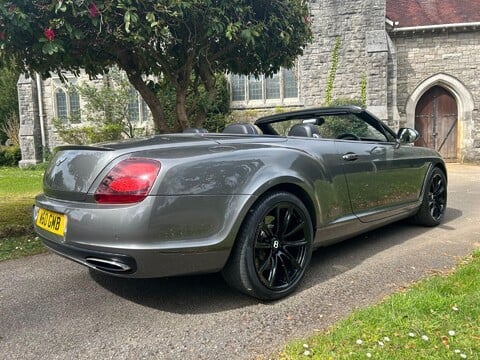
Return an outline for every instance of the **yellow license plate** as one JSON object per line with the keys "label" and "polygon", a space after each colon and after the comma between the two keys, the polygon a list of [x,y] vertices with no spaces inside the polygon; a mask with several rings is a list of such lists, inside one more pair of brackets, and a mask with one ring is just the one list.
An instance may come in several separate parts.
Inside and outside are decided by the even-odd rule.
{"label": "yellow license plate", "polygon": [[64,236],[66,223],[66,219],[65,215],[39,208],[36,220],[36,225],[39,227],[57,235]]}

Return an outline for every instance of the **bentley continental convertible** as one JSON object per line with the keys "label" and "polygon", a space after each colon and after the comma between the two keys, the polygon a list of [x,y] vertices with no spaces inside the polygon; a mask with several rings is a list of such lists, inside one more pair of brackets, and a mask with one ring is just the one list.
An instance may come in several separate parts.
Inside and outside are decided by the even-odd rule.
{"label": "bentley continental convertible", "polygon": [[313,249],[346,239],[407,217],[424,226],[435,226],[442,221],[447,205],[447,177],[445,163],[434,149],[411,146],[420,136],[414,129],[402,128],[396,133],[363,108],[351,106],[293,111],[260,118],[254,124],[244,123],[231,124],[221,133],[209,133],[201,129],[190,129],[181,133],[87,146],[62,146],[57,150],[46,171],[43,182],[43,193],[36,198],[33,214],[35,229],[48,249],[97,271],[123,277],[165,277],[177,275],[220,272],[231,286],[258,299],[271,300],[286,296],[297,288],[308,267]]}

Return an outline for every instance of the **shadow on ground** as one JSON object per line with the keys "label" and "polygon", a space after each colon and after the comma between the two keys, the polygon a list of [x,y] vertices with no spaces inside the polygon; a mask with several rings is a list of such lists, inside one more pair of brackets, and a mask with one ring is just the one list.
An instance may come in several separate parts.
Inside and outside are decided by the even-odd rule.
{"label": "shadow on ground", "polygon": [[[127,300],[152,308],[173,313],[186,314],[197,314],[221,312],[258,304],[258,300],[246,296],[228,287],[219,274],[213,274],[152,279],[132,279],[118,278],[102,274],[95,271],[90,271],[91,277],[101,286],[107,290]],[[378,229],[328,247],[316,250],[313,254],[310,267],[297,293],[321,283],[352,269],[367,259],[382,251],[428,232],[430,228],[413,225],[406,221],[401,221]],[[460,210],[448,208],[445,218],[440,227],[446,230],[456,230],[448,224],[463,214]]]}

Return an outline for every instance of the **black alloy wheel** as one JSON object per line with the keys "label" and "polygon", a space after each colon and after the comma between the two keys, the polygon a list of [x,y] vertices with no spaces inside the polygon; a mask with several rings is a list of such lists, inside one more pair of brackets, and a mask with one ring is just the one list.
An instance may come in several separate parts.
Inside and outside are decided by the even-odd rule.
{"label": "black alloy wheel", "polygon": [[423,200],[418,212],[413,218],[413,219],[417,224],[425,226],[435,226],[439,224],[443,218],[447,207],[447,182],[445,174],[440,168],[437,167],[432,170],[429,177],[423,198]]}
{"label": "black alloy wheel", "polygon": [[307,221],[304,216],[301,209],[290,203],[280,203],[271,208],[258,225],[254,240],[253,255],[255,270],[258,277],[264,286],[273,291],[280,291],[287,288],[297,281],[299,277],[303,274],[310,244],[308,237],[309,231]]}
{"label": "black alloy wheel", "polygon": [[312,222],[308,211],[303,203],[295,196],[286,192],[273,192],[265,195],[252,207],[241,228],[230,258],[223,272],[223,276],[230,285],[247,294],[263,300],[272,300],[281,298],[293,292],[303,277],[310,261],[312,248],[313,232]]}
{"label": "black alloy wheel", "polygon": [[430,185],[428,196],[428,204],[430,211],[431,218],[438,222],[443,216],[445,211],[446,203],[446,194],[447,196],[445,179],[443,175],[437,172],[438,173],[433,174]]}

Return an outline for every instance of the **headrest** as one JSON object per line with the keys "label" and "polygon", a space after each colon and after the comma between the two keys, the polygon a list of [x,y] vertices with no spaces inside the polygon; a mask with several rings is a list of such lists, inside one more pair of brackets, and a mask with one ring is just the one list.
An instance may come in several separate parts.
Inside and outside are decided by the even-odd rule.
{"label": "headrest", "polygon": [[320,138],[320,135],[318,129],[315,125],[311,124],[296,124],[290,129],[288,134],[289,136],[306,137],[311,137]]}
{"label": "headrest", "polygon": [[261,133],[260,129],[256,126],[252,124],[248,123],[236,123],[234,124],[228,125],[223,131],[223,133],[240,134],[261,134]]}

